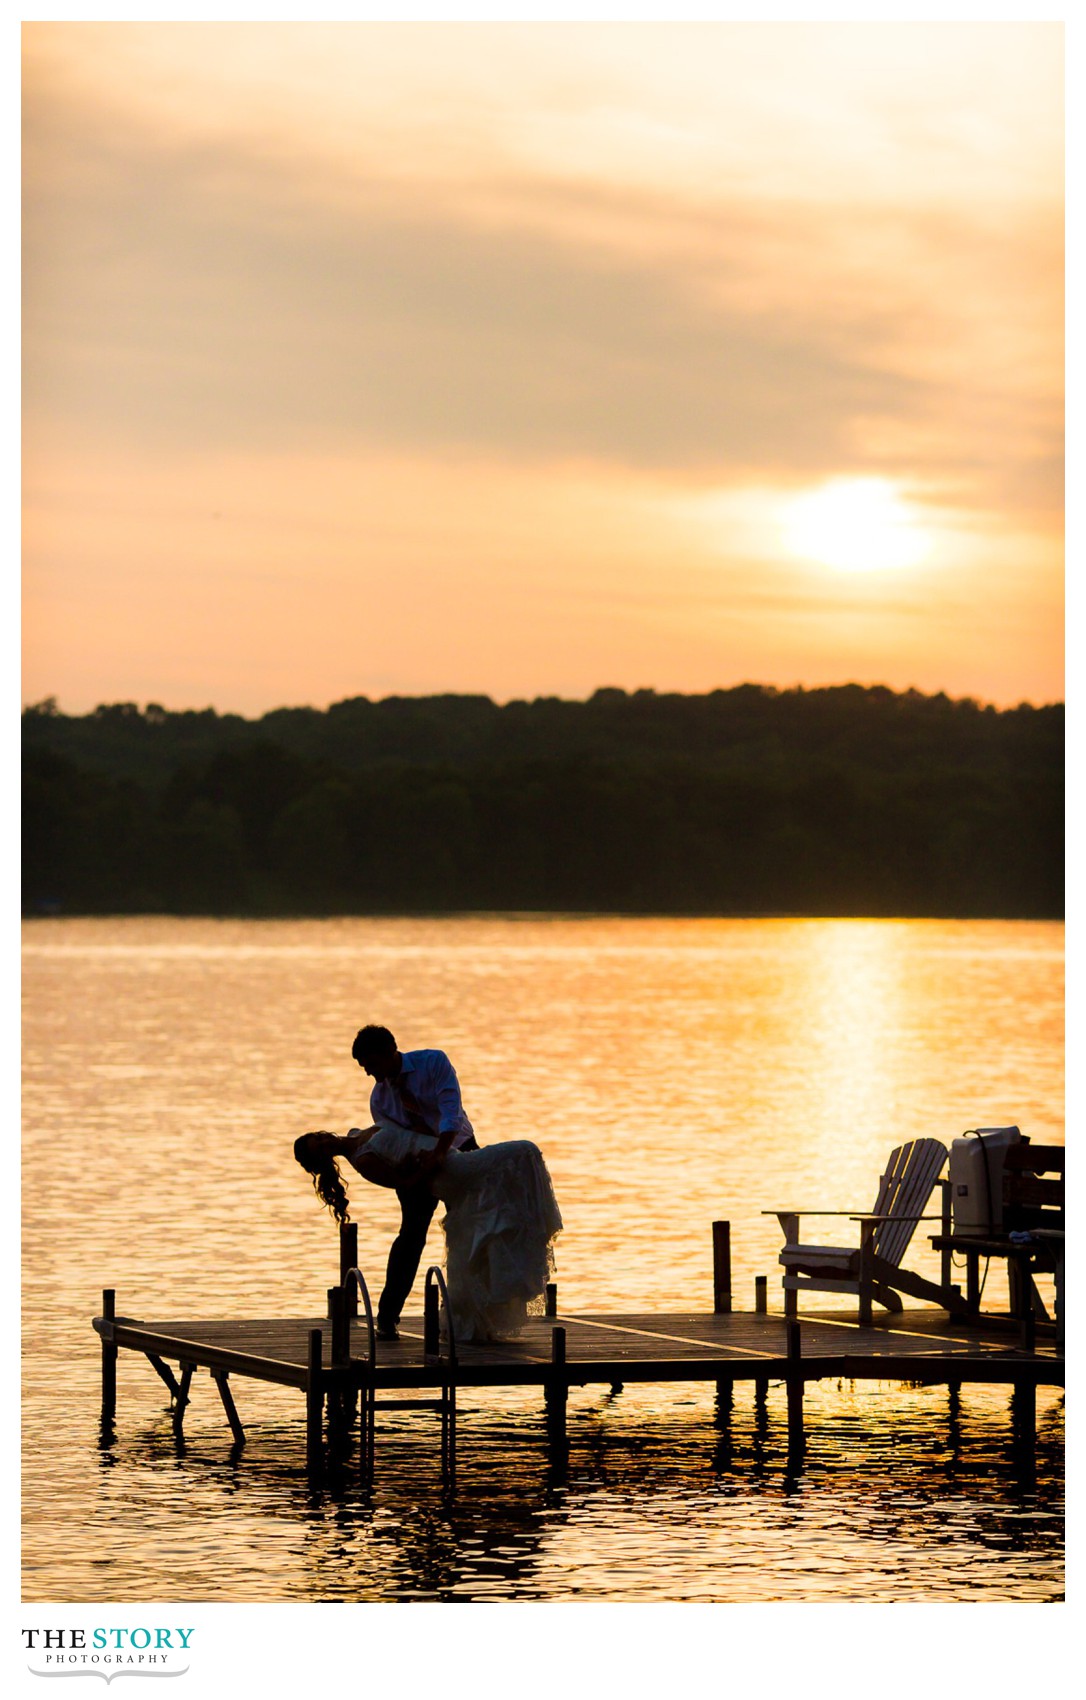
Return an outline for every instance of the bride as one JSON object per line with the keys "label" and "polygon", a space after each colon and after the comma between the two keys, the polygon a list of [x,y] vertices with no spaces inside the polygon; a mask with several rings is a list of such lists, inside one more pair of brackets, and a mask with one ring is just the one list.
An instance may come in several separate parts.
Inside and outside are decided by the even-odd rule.
{"label": "bride", "polygon": [[420,1133],[385,1125],[338,1136],[324,1131],[305,1134],[294,1143],[294,1157],[312,1177],[316,1192],[340,1224],[348,1220],[348,1198],[336,1161],[344,1157],[369,1183],[392,1188],[424,1182],[445,1206],[446,1275],[456,1339],[480,1342],[510,1334],[523,1323],[530,1305],[541,1299],[554,1270],[553,1241],[563,1226],[550,1177],[539,1149],[531,1141],[515,1140],[467,1151],[451,1150],[437,1161]]}

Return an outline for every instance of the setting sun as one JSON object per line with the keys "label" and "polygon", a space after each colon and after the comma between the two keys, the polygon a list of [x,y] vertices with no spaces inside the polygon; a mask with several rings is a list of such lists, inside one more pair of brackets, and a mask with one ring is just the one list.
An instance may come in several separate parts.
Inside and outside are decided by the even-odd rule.
{"label": "setting sun", "polygon": [[889,481],[874,476],[836,479],[789,502],[784,524],[785,542],[792,553],[840,570],[858,572],[905,568],[918,564],[930,551],[930,539],[914,512]]}

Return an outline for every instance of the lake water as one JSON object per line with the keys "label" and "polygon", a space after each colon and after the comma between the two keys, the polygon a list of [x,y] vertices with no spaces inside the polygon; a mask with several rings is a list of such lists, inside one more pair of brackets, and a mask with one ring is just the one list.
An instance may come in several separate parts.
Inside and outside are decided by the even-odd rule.
{"label": "lake water", "polygon": [[[198,1376],[179,1450],[161,1384],[144,1359],[120,1354],[116,1444],[98,1447],[99,1349],[90,1325],[108,1285],[127,1315],[319,1315],[339,1264],[335,1231],[290,1155],[297,1132],[365,1122],[368,1084],[349,1056],[352,1034],[367,1019],[389,1024],[404,1048],[438,1044],[453,1056],[480,1142],[530,1136],[544,1149],[566,1220],[558,1248],[560,1307],[569,1311],[712,1308],[711,1220],[731,1220],[736,1306],[752,1309],[755,1275],[769,1275],[771,1308],[780,1308],[774,1205],[870,1208],[883,1159],[903,1139],[1016,1121],[1035,1140],[1063,1140],[1063,927],[1030,923],[492,917],[255,922],[147,918],[38,920],[24,925],[24,1598],[29,1601],[656,1601],[1051,1600],[1062,1595],[1062,1395],[1041,1389],[1035,1465],[1012,1452],[1008,1390],[965,1388],[954,1410],[945,1389],[823,1382],[806,1393],[808,1448],[801,1470],[787,1470],[782,1390],[771,1389],[764,1423],[739,1385],[730,1433],[717,1426],[712,1388],[689,1386],[572,1390],[567,1470],[548,1461],[538,1393],[463,1394],[455,1495],[442,1493],[432,1418],[391,1415],[379,1422],[375,1489],[308,1493],[302,1395],[239,1380],[234,1389],[249,1441],[237,1458],[210,1379]],[[394,1197],[356,1181],[361,1263],[376,1289],[397,1217]],[[936,1273],[936,1257],[918,1236],[913,1266]]]}

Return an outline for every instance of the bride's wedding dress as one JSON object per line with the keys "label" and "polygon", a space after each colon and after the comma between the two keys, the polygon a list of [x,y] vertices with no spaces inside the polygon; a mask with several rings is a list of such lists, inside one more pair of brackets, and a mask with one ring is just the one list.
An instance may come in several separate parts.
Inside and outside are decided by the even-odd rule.
{"label": "bride's wedding dress", "polygon": [[[450,1151],[430,1179],[431,1190],[445,1204],[446,1278],[457,1341],[479,1341],[507,1336],[523,1324],[530,1306],[543,1299],[545,1288],[554,1271],[553,1242],[563,1225],[549,1174],[538,1147],[528,1140],[502,1142],[472,1151]],[[385,1126],[372,1137],[367,1147],[395,1164],[431,1147],[414,1133]]]}

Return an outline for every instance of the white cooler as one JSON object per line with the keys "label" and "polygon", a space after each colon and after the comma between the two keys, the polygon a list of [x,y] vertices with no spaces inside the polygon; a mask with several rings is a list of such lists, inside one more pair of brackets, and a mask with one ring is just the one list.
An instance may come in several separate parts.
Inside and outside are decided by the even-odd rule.
{"label": "white cooler", "polygon": [[1002,1230],[1002,1181],[1005,1154],[1009,1146],[1022,1138],[1018,1126],[977,1129],[970,1135],[953,1140],[950,1149],[949,1168],[954,1233],[982,1236]]}

